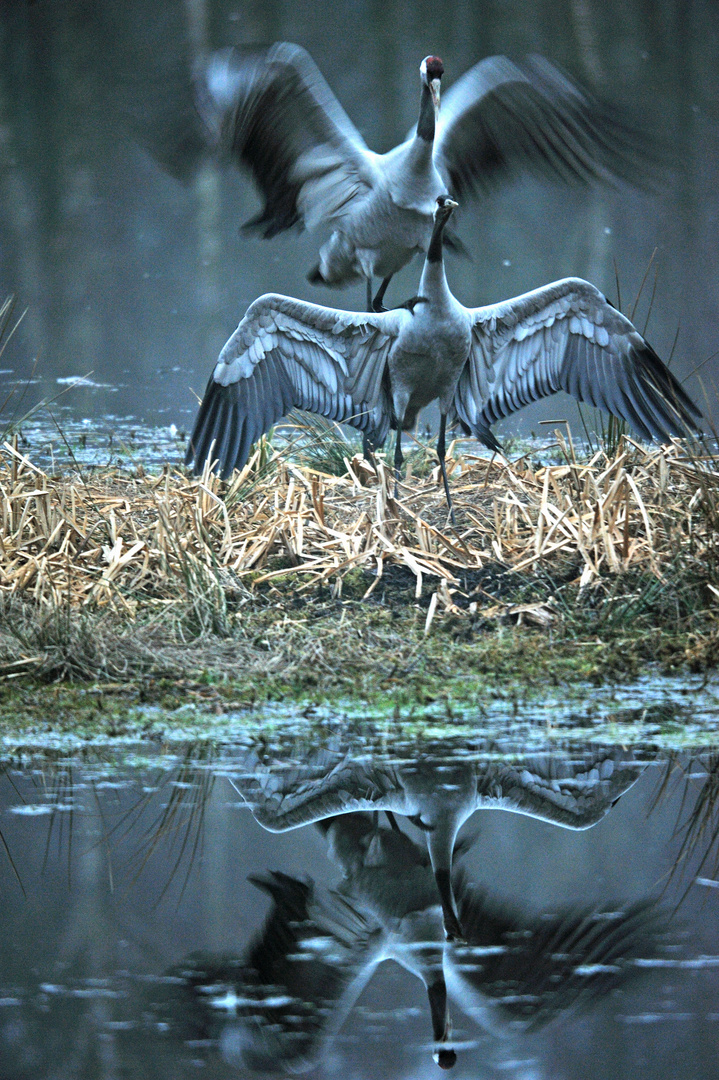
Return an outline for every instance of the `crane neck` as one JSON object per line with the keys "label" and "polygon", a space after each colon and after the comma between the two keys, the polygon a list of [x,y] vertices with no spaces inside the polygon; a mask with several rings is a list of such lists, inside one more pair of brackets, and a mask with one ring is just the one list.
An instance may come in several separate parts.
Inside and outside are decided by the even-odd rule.
{"label": "crane neck", "polygon": [[432,297],[435,301],[450,294],[446,278],[443,254],[443,233],[449,216],[442,215],[435,221],[432,234],[428,248],[420,284],[420,292],[422,296]]}
{"label": "crane neck", "polygon": [[445,978],[440,974],[434,981],[427,983],[427,991],[430,1008],[434,1041],[439,1044],[446,1042],[451,1028],[451,1023],[448,1005]]}
{"label": "crane neck", "polygon": [[429,245],[427,250],[426,261],[429,263],[443,263],[443,235],[449,216],[441,215],[435,220]]}
{"label": "crane neck", "polygon": [[451,302],[451,295],[445,272],[444,262],[440,259],[439,261],[425,261],[420,281],[419,294],[424,297],[434,305],[443,305]]}
{"label": "crane neck", "polygon": [[419,115],[416,134],[419,139],[421,139],[427,143],[432,144],[435,136],[435,112],[431,92],[427,84],[423,82],[422,86]]}

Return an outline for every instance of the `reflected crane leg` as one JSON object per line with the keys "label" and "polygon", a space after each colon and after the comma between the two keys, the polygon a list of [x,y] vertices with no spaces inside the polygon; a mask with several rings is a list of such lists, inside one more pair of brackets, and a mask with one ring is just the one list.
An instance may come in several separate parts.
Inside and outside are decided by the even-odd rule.
{"label": "reflected crane leg", "polygon": [[435,1043],[434,1060],[443,1070],[449,1070],[455,1065],[457,1056],[455,1050],[448,1044],[451,1038],[452,1026],[447,999],[447,992],[444,977],[440,976],[433,982],[427,982],[426,986],[432,1020],[433,1034]]}

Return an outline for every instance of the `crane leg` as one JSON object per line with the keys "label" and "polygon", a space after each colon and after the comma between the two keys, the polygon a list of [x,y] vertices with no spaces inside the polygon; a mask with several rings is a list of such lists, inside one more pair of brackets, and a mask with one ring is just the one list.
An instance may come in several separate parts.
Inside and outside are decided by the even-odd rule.
{"label": "crane leg", "polygon": [[394,462],[395,483],[394,492],[395,500],[398,496],[398,484],[400,476],[400,470],[404,460],[402,452],[401,442],[402,438],[402,422],[399,420],[397,427],[397,436],[395,445]]}
{"label": "crane leg", "polygon": [[373,312],[378,313],[386,310],[383,305],[384,296],[393,275],[390,275],[383,279],[378,291],[373,300],[370,308]]}
{"label": "crane leg", "polygon": [[379,470],[374,451],[375,449],[367,437],[363,432],[363,438],[362,451],[363,457],[370,465],[376,474],[379,477]]}
{"label": "crane leg", "polygon": [[446,869],[435,870],[435,878],[441,900],[446,939],[451,941],[463,940],[463,931],[456,911],[450,871]]}
{"label": "crane leg", "polygon": [[362,451],[363,457],[372,467],[378,473],[378,468],[374,453],[374,448],[366,433],[363,432],[362,439]]}
{"label": "crane leg", "polygon": [[446,414],[442,413],[440,419],[440,425],[437,446],[437,453],[440,465],[441,472],[452,525],[456,523],[446,470],[445,461],[445,448]]}

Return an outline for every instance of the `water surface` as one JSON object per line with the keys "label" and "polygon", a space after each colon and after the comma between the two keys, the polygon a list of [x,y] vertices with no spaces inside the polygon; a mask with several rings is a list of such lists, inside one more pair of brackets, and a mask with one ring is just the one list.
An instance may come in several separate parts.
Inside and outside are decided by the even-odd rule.
{"label": "water surface", "polygon": [[[677,754],[648,739],[632,743],[629,712],[619,737],[576,738],[536,723],[529,738],[505,725],[488,732],[417,742],[397,729],[315,717],[309,746],[299,718],[284,729],[276,718],[264,734],[104,748],[17,753],[7,760],[0,778],[3,918],[0,931],[0,1057],[3,1077],[282,1076],[438,1076],[428,995],[421,978],[444,976],[453,1028],[444,1044],[458,1055],[453,1075],[532,1077],[710,1077],[719,1051],[719,876],[716,855],[717,758],[710,748]],[[453,884],[465,941],[445,942],[439,901],[426,852],[434,834],[469,790],[481,803],[459,831]]]}

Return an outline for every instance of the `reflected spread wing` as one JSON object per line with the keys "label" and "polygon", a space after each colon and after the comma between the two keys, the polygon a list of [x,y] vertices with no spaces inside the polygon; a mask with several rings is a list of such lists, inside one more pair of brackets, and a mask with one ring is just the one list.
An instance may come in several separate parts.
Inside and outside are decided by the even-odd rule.
{"label": "reflected spread wing", "polygon": [[272,898],[272,906],[262,930],[245,956],[193,954],[168,973],[171,977],[162,1001],[154,1006],[171,1030],[185,1037],[218,1042],[221,1056],[229,1064],[254,1074],[305,1072],[321,1055],[328,1041],[337,1032],[379,962],[384,958],[385,935],[377,923],[357,910],[347,898],[278,872],[249,879]]}
{"label": "reflected spread wing", "polygon": [[486,808],[498,807],[571,829],[582,830],[590,827],[603,818],[613,805],[637,780],[646,766],[646,762],[633,761],[630,754],[619,748],[598,751],[580,760],[558,757],[524,758],[519,765],[494,763],[478,782],[478,806]]}
{"label": "reflected spread wing", "polygon": [[458,416],[469,431],[495,450],[499,447],[489,429],[492,423],[545,396],[563,390],[578,400],[603,409],[628,422],[643,438],[667,441],[672,436],[686,436],[697,432],[701,414],[668,369],[627,318],[617,311],[592,284],[577,278],[566,278],[507,301],[473,310],[473,335],[470,356],[457,385],[454,404]]}
{"label": "reflected spread wing", "polygon": [[616,988],[638,972],[632,961],[639,956],[650,956],[665,943],[665,921],[650,902],[639,902],[623,910],[590,910],[548,914],[536,919],[488,897],[484,892],[460,880],[455,885],[466,944],[449,945],[445,964],[448,993],[467,1014],[490,1029],[503,1026],[509,1021],[521,1022],[524,1026],[537,1027],[569,1008],[585,1005]]}
{"label": "reflected spread wing", "polygon": [[351,901],[333,892],[321,891],[311,882],[302,882],[279,872],[249,879],[272,897],[274,908],[248,959],[256,992],[265,1003],[247,1015],[239,1043],[241,1050],[240,1060],[235,1062],[263,1072],[267,1069],[296,1072],[308,1069],[321,1055],[327,1041],[337,1032],[384,954],[385,937],[378,925],[357,910]]}
{"label": "reflected spread wing", "polygon": [[309,54],[297,45],[281,42],[266,48],[226,49],[212,55],[201,67],[196,78],[197,105],[210,141],[237,164],[250,169],[266,201],[262,211],[245,227],[260,230],[267,238],[299,222],[309,227],[335,217],[353,199],[367,193],[374,180],[374,157],[338,102]]}
{"label": "reflected spread wing", "polygon": [[186,454],[186,462],[200,472],[208,459],[218,462],[217,470],[224,479],[246,462],[252,444],[293,408],[304,409],[336,421],[349,423],[366,433],[377,446],[385,439],[392,411],[382,382],[387,358],[403,319],[412,317],[406,309],[375,314],[340,311],[269,293],[254,302],[222,350],[200,406]]}
{"label": "reflected spread wing", "polygon": [[286,769],[275,772],[263,772],[256,768],[251,773],[239,778],[236,783],[258,822],[269,831],[281,832],[343,814],[366,810],[395,809],[401,814],[405,796],[396,770],[390,766],[384,767],[364,764],[343,758],[338,762],[327,763],[326,767]]}
{"label": "reflected spread wing", "polygon": [[[387,810],[422,820],[432,836],[439,822],[448,819],[464,821],[475,809],[504,809],[573,829],[585,829],[596,823],[636,781],[647,765],[621,748],[601,748],[578,759],[551,755],[522,757],[519,764],[493,761],[448,771],[444,760],[441,773],[432,761],[419,762],[408,770],[330,755],[326,759],[300,767],[266,771],[253,761],[235,782],[259,823],[269,830],[279,832],[357,811]],[[441,797],[440,780],[452,783],[445,801]]]}
{"label": "reflected spread wing", "polygon": [[536,55],[516,64],[502,55],[483,59],[460,78],[444,96],[435,145],[435,162],[444,174],[454,195],[486,192],[505,177],[522,169],[573,182],[617,178],[646,181],[649,145],[612,110],[589,97],[545,59]]}

